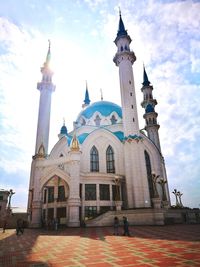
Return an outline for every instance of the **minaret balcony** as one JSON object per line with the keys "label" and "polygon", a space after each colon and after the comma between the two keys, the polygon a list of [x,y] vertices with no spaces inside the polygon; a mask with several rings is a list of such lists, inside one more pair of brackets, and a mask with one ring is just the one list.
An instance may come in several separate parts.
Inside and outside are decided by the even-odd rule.
{"label": "minaret balcony", "polygon": [[136,57],[133,51],[124,51],[122,52],[117,52],[114,57],[113,60],[117,67],[118,65],[119,67],[119,63],[120,64],[122,60],[129,60],[132,64],[136,61]]}
{"label": "minaret balcony", "polygon": [[141,105],[143,108],[147,108],[145,107],[149,104],[151,104],[154,108],[156,104],[157,106],[157,100],[155,99],[145,99],[147,100],[143,100],[141,103]]}

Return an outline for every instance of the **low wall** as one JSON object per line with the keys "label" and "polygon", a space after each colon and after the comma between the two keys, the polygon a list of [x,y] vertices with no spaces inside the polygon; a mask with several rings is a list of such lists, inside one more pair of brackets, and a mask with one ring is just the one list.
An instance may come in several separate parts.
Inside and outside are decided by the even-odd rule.
{"label": "low wall", "polygon": [[168,209],[165,214],[165,224],[175,224],[182,223],[180,224],[186,223],[193,224],[200,223],[200,210],[198,209],[187,209],[181,208],[183,209]]}
{"label": "low wall", "polygon": [[[20,218],[26,222],[26,227],[28,227],[28,222],[27,217],[28,219],[27,213],[13,213],[13,214],[9,216],[9,218],[5,221],[7,222],[6,227],[7,229],[11,229],[16,228],[17,222],[18,219]],[[0,228],[4,227],[3,226],[4,221],[1,218],[0,223]]]}
{"label": "low wall", "polygon": [[123,221],[123,216],[127,216],[130,225],[164,225],[164,210],[160,209],[137,209],[135,210],[130,210],[114,211],[110,211],[106,213],[101,215],[94,219],[86,221],[86,226],[90,227],[97,226],[112,226],[113,224],[114,218],[116,215],[119,219],[121,225]]}

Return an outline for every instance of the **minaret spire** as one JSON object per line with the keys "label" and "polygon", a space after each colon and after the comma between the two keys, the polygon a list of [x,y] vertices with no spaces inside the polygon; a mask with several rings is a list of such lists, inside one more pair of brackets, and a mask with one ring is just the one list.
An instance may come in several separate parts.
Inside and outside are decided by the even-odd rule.
{"label": "minaret spire", "polygon": [[90,102],[88,89],[87,80],[86,82],[86,88],[85,95],[84,104],[82,106],[83,108],[89,105],[91,101]]}
{"label": "minaret spire", "polygon": [[39,111],[38,118],[37,135],[36,140],[35,155],[36,159],[42,144],[44,148],[44,152],[47,156],[48,152],[49,135],[50,123],[51,102],[51,98],[52,92],[56,91],[55,90],[55,86],[52,82],[53,71],[50,68],[50,61],[51,55],[50,46],[50,42],[49,40],[49,45],[46,60],[41,69],[42,77],[42,81],[37,84],[37,88],[40,92],[40,96]]}
{"label": "minaret spire", "polygon": [[150,85],[150,81],[148,79],[147,73],[146,72],[144,64],[143,65],[143,70],[144,68],[143,77],[143,84],[142,82],[143,86],[149,86]]}
{"label": "minaret spire", "polygon": [[48,40],[49,44],[48,50],[46,58],[46,62],[45,62],[47,66],[49,66],[51,58],[51,42],[52,41]]}
{"label": "minaret spire", "polygon": [[101,97],[101,101],[103,101],[103,93],[102,89],[100,89]]}

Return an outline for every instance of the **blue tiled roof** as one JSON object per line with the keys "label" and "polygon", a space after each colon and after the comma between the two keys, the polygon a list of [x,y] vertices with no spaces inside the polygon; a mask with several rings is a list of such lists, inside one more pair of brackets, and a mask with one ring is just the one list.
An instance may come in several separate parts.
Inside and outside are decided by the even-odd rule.
{"label": "blue tiled roof", "polygon": [[[122,131],[112,132],[108,131],[113,134],[122,142],[124,141],[124,133]],[[90,134],[91,133],[84,133],[78,136],[77,137],[78,140],[80,144],[83,144],[85,140]],[[69,146],[71,144],[72,136],[68,135],[67,136],[67,140]]]}
{"label": "blue tiled roof", "polygon": [[82,144],[85,140],[89,134],[90,133],[84,133],[80,135],[79,134],[78,139],[79,143]]}
{"label": "blue tiled roof", "polygon": [[146,114],[147,113],[154,112],[154,107],[150,104],[148,104],[145,109]]}
{"label": "blue tiled roof", "polygon": [[92,117],[95,112],[99,112],[102,116],[109,116],[112,112],[116,112],[121,119],[122,117],[122,110],[120,106],[111,102],[107,101],[99,101],[90,105],[78,115],[77,121],[79,120],[81,116],[83,116],[88,119]]}
{"label": "blue tiled roof", "polygon": [[124,133],[120,131],[116,131],[118,132],[113,132],[114,135],[121,141],[125,140],[124,139]]}

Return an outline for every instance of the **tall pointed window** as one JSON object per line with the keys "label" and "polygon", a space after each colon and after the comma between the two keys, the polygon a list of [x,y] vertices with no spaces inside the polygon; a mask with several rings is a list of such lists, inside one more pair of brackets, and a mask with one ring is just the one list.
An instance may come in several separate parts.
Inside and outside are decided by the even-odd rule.
{"label": "tall pointed window", "polygon": [[99,172],[99,158],[98,151],[95,146],[93,146],[90,152],[90,168],[91,172]]}
{"label": "tall pointed window", "polygon": [[106,161],[107,169],[107,173],[115,173],[115,167],[114,156],[114,152],[111,146],[109,145],[108,149],[107,147],[106,156]]}
{"label": "tall pointed window", "polygon": [[153,195],[153,188],[152,177],[152,173],[151,166],[150,157],[147,151],[146,150],[144,151],[146,166],[147,176],[149,188],[150,196],[152,199]]}

